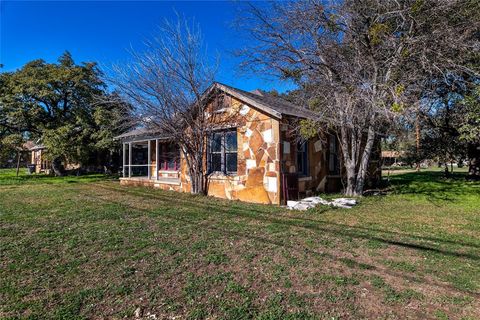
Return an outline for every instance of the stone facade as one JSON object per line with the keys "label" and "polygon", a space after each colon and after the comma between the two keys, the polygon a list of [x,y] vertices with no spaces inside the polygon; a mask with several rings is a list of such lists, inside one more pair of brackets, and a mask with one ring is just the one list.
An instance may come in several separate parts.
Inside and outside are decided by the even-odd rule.
{"label": "stone facade", "polygon": [[237,175],[233,177],[220,177],[214,174],[209,177],[208,190],[208,194],[216,196],[223,196],[229,199],[236,199],[250,202],[280,204],[280,154],[279,121],[252,107],[232,98],[233,110],[239,110],[240,120],[237,129],[237,142],[238,146],[237,161],[238,164]]}
{"label": "stone facade", "polygon": [[[298,119],[293,116],[276,116],[252,104],[237,97],[224,93],[222,99],[223,107],[215,109],[212,102],[207,104],[206,111],[211,120],[212,126],[212,131],[224,129],[235,130],[237,135],[237,172],[229,174],[214,172],[207,175],[206,187],[208,195],[228,199],[259,203],[279,205],[285,203],[286,199],[282,189],[284,172],[298,174],[298,192],[302,195],[307,195],[318,192],[335,192],[340,191],[342,187],[341,178],[343,174],[338,143],[334,135],[319,136],[311,139],[307,142],[305,151],[304,169],[300,173],[297,145],[298,141],[293,132],[294,122]],[[122,184],[146,185],[168,190],[190,192],[191,186],[185,159],[180,155],[178,170],[162,170],[155,172],[156,167],[155,159],[150,160],[152,179],[145,180],[130,178],[121,179]],[[155,155],[155,148],[150,144],[151,154]],[[207,173],[207,154],[205,154],[205,168]],[[226,126],[225,119],[230,119]]]}
{"label": "stone facade", "polygon": [[288,118],[283,120],[280,129],[282,149],[282,172],[291,173],[298,173],[297,148],[298,144],[305,143],[307,154],[307,167],[306,174],[299,173],[298,181],[298,188],[300,193],[310,194],[316,192],[333,192],[341,190],[341,177],[343,173],[341,170],[339,155],[340,149],[333,155],[338,162],[339,168],[339,172],[333,172],[329,170],[330,152],[332,145],[328,135],[322,135],[312,138],[307,141],[300,141],[292,132],[291,124],[294,119]]}
{"label": "stone facade", "polygon": [[[237,173],[233,175],[227,175],[220,173],[212,173],[207,176],[207,194],[215,197],[259,203],[272,204],[280,204],[281,199],[280,178],[280,148],[279,121],[259,110],[232,97],[228,97],[230,108],[224,111],[233,117],[237,134]],[[181,180],[182,184],[182,190],[188,192],[190,188],[190,184],[185,163],[182,158]]]}

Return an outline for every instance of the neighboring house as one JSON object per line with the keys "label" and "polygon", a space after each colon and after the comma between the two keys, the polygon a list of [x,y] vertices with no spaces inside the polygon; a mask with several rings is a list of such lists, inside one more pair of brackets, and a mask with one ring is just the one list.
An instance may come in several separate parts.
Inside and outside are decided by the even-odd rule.
{"label": "neighboring house", "polygon": [[405,153],[404,152],[394,151],[385,150],[381,152],[382,165],[386,167],[391,166],[402,165],[403,163],[398,161],[399,159],[403,157]]}
{"label": "neighboring house", "polygon": [[[288,199],[297,199],[300,193],[307,195],[315,192],[336,192],[342,189],[342,166],[339,147],[336,135],[330,134],[305,141],[301,141],[294,133],[295,121],[315,117],[311,111],[294,105],[280,98],[261,91],[248,92],[215,82],[205,93],[207,103],[206,112],[214,113],[238,111],[237,121],[230,127],[216,130],[214,124],[208,138],[205,162],[207,169],[207,191],[208,195],[224,198],[260,203],[282,204]],[[158,187],[163,189],[188,192],[191,188],[185,162],[177,145],[166,136],[143,129],[136,129],[115,137],[123,143],[123,177],[119,179],[122,185],[142,185]],[[212,110],[214,103],[207,98],[211,92],[217,92],[214,96],[218,98],[218,91],[226,107],[219,110]],[[375,170],[377,179],[380,170]],[[373,160],[376,167],[379,161]]]}
{"label": "neighboring house", "polygon": [[46,151],[46,147],[44,145],[40,144],[35,144],[28,149],[31,151],[31,160],[30,164],[35,165],[35,173],[43,173],[50,174],[51,170],[51,164],[47,159],[45,155]]}
{"label": "neighboring house", "polygon": [[[35,166],[35,173],[39,173],[52,174],[52,165],[50,160],[48,160],[48,149],[42,144],[38,143],[28,147],[31,152],[30,164]],[[79,165],[76,163],[72,163],[63,161],[61,164],[65,170],[73,170],[79,168]]]}

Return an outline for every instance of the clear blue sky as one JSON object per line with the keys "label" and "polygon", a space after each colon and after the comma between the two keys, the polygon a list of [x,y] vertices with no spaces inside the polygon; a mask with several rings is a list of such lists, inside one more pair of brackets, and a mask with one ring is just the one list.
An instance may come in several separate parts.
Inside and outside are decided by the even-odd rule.
{"label": "clear blue sky", "polygon": [[79,2],[41,1],[10,1],[0,0],[0,63],[4,65],[3,71],[12,71],[19,68],[27,62],[40,58],[52,63],[66,50],[70,51],[77,62],[96,61],[101,66],[110,66],[127,60],[129,56],[128,49],[132,47],[138,50],[142,48],[142,41],[154,35],[158,25],[165,19],[175,20],[175,11],[195,20],[200,26],[210,53],[219,52],[221,62],[217,80],[245,90],[252,90],[258,88],[268,90],[274,88],[281,92],[293,88],[289,84],[266,79],[266,77],[239,74],[237,67],[240,60],[231,55],[231,51],[245,44],[245,38],[239,36],[231,25],[238,14],[239,4],[232,1],[164,1],[131,2],[123,1],[83,1]]}

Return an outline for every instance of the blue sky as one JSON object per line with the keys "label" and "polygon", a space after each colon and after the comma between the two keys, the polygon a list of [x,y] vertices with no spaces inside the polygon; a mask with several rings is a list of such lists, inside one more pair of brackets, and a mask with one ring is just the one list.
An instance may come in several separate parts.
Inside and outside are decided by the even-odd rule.
{"label": "blue sky", "polygon": [[252,90],[258,88],[268,90],[274,88],[281,92],[293,87],[288,84],[257,75],[239,74],[238,69],[239,60],[230,53],[235,49],[244,45],[246,40],[232,28],[232,21],[238,16],[239,4],[232,1],[152,1],[140,2],[118,1],[84,1],[78,2],[62,1],[10,1],[0,0],[0,63],[4,65],[3,71],[12,71],[19,68],[27,62],[40,58],[52,63],[66,50],[70,51],[77,62],[88,61],[97,61],[100,66],[111,66],[111,64],[120,64],[128,59],[130,46],[138,50],[143,48],[142,41],[154,35],[158,25],[165,19],[175,20],[175,11],[195,20],[200,26],[211,54],[219,52],[220,64],[217,80],[245,90]]}

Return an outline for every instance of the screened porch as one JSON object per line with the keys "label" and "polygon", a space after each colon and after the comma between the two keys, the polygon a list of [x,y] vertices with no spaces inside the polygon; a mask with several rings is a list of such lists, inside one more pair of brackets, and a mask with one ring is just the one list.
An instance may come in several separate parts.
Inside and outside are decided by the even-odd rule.
{"label": "screened porch", "polygon": [[142,180],[164,183],[180,183],[180,150],[177,144],[164,139],[146,139],[144,140],[139,140],[123,142],[123,170],[122,168],[123,179]]}

